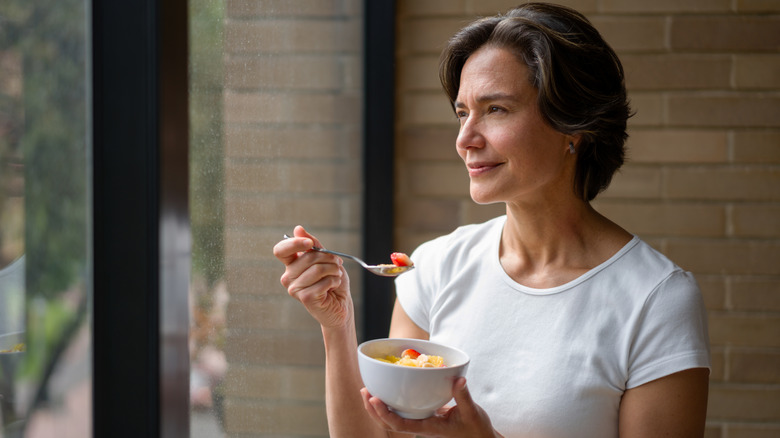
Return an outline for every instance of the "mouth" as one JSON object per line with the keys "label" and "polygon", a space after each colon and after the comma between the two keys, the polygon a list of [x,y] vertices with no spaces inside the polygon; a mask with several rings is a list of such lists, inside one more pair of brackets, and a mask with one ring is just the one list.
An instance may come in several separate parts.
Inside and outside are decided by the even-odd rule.
{"label": "mouth", "polygon": [[468,173],[470,177],[476,177],[484,175],[491,172],[501,166],[504,163],[490,162],[473,162],[467,164]]}

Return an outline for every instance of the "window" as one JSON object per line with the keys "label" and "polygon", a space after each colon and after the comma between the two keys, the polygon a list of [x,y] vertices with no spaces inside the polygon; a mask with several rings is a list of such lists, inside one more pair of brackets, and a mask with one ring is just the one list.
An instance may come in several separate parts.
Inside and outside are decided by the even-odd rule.
{"label": "window", "polygon": [[[335,249],[360,254],[363,250],[363,83],[363,2],[355,0],[339,2],[266,2],[195,0],[190,2],[191,217],[193,233],[191,364],[192,437],[247,436],[328,436],[324,404],[324,354],[319,327],[298,303],[289,297],[278,280],[284,268],[273,256],[271,246],[300,223]],[[360,309],[362,273],[356,265],[350,267],[356,305]]]}
{"label": "window", "polygon": [[88,33],[87,3],[82,0],[65,0],[54,2],[7,0],[0,5],[0,189],[0,352],[0,423],[5,436],[45,437],[49,436],[76,437],[89,436],[91,427],[91,333],[88,308],[91,297],[90,222],[90,145]]}

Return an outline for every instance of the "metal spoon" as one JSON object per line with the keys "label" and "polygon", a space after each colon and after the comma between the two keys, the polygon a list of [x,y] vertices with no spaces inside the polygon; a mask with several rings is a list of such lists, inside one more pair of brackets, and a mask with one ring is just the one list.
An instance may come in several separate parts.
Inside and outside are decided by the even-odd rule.
{"label": "metal spoon", "polygon": [[[370,265],[355,256],[314,246],[311,250],[332,254],[341,257],[350,259],[360,264],[364,268],[375,275],[389,277],[394,277],[406,272],[414,268],[414,266],[397,266],[393,264],[388,264]],[[292,237],[284,234],[284,238],[287,239]]]}

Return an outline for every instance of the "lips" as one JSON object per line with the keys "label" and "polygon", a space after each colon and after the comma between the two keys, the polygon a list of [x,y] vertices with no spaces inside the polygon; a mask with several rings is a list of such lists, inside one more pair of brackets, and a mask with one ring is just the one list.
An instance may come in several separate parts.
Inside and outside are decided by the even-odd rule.
{"label": "lips", "polygon": [[494,170],[503,164],[499,162],[471,162],[467,164],[468,173],[470,177],[474,177],[481,176],[490,172]]}

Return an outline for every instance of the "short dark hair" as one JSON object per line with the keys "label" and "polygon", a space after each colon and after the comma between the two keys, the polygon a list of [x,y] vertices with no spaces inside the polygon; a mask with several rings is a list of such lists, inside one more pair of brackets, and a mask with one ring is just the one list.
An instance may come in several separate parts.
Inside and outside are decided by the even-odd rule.
{"label": "short dark hair", "polygon": [[538,91],[538,106],[543,117],[555,130],[568,135],[582,135],[578,146],[574,190],[583,200],[590,201],[609,185],[614,174],[624,163],[627,119],[632,116],[625,87],[623,67],[616,54],[584,15],[570,8],[546,3],[528,3],[496,16],[478,19],[462,29],[452,37],[441,55],[439,78],[453,106],[458,94],[462,68],[470,56],[483,46],[499,47],[510,50],[527,65],[530,73],[529,81]]}

